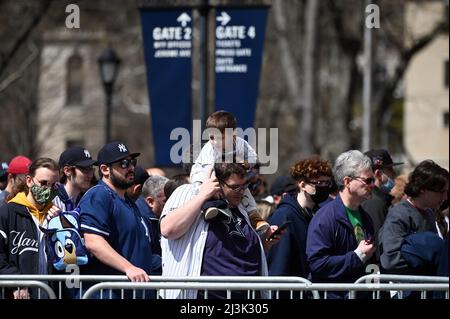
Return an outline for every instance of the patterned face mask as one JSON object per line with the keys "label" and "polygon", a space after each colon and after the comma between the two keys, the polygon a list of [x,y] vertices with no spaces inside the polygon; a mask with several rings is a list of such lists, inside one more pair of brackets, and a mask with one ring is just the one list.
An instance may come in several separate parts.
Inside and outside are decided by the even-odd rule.
{"label": "patterned face mask", "polygon": [[38,204],[44,206],[48,204],[50,202],[55,198],[57,194],[56,190],[52,187],[45,187],[35,184],[33,184],[30,189],[30,191],[33,196],[33,197]]}

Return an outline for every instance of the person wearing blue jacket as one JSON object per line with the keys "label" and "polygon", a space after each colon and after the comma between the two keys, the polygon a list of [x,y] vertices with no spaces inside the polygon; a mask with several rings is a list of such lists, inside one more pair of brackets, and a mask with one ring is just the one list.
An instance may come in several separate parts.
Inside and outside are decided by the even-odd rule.
{"label": "person wearing blue jacket", "polygon": [[297,276],[306,278],[309,272],[306,257],[306,251],[307,229],[314,213],[317,209],[319,203],[328,198],[330,191],[332,172],[330,164],[319,157],[316,156],[297,161],[291,168],[291,176],[296,182],[298,190],[296,194],[286,194],[285,196],[269,220],[270,224],[279,226],[286,221],[291,221],[286,232],[278,243],[271,248],[268,254],[269,275],[274,276]]}
{"label": "person wearing blue jacket", "polygon": [[[310,272],[309,279],[314,282],[333,283],[352,283],[365,274],[366,264],[375,252],[375,246],[373,242],[374,231],[370,217],[360,206],[363,201],[369,198],[375,182],[370,159],[359,151],[355,150],[350,150],[338,156],[335,162],[333,171],[335,180],[339,190],[339,194],[334,200],[318,210],[312,219],[308,228],[306,248],[307,259]],[[326,297],[331,299],[346,298],[349,293],[344,291],[329,291]]]}

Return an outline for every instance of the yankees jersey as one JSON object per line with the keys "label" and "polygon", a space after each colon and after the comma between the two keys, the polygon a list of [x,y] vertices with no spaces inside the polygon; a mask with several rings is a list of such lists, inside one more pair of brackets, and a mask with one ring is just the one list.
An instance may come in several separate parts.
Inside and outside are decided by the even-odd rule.
{"label": "yankees jersey", "polygon": [[[122,199],[101,180],[97,185],[88,190],[79,202],[81,228],[84,233],[92,233],[102,236],[114,250],[135,266],[143,269],[148,273],[151,273],[152,259],[152,253],[150,235],[149,230],[135,203],[127,197]],[[102,263],[94,257],[85,268],[87,274],[120,274],[118,271]]]}

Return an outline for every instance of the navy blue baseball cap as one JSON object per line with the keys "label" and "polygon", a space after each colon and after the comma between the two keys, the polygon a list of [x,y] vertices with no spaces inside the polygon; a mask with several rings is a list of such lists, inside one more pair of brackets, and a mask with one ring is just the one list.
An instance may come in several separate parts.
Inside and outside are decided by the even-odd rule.
{"label": "navy blue baseball cap", "polygon": [[98,165],[106,164],[110,164],[121,160],[127,157],[131,157],[133,158],[138,157],[141,153],[130,153],[127,146],[123,142],[117,141],[113,141],[103,146],[100,150],[98,154],[97,161],[98,159]]}
{"label": "navy blue baseball cap", "polygon": [[276,178],[272,184],[270,191],[271,196],[272,195],[281,195],[284,193],[289,193],[297,190],[297,186],[295,180],[289,176],[283,175],[281,175]]}
{"label": "navy blue baseball cap", "polygon": [[62,169],[65,166],[69,166],[88,167],[97,164],[97,161],[93,160],[88,150],[82,147],[78,146],[74,146],[69,148],[63,152],[60,156],[59,161],[59,165]]}
{"label": "navy blue baseball cap", "polygon": [[145,182],[150,176],[146,170],[142,167],[138,165],[135,167],[134,175],[135,173],[135,185],[143,185]]}

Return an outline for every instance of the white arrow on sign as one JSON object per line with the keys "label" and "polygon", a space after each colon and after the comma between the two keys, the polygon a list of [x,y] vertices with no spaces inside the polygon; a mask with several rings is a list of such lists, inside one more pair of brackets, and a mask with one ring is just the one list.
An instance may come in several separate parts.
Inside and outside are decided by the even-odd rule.
{"label": "white arrow on sign", "polygon": [[219,16],[215,19],[220,22],[222,26],[226,25],[231,19],[231,17],[224,11],[222,11],[220,16]]}
{"label": "white arrow on sign", "polygon": [[187,23],[191,21],[191,17],[186,13],[184,12],[177,18],[177,22],[181,23],[182,27],[186,27]]}

